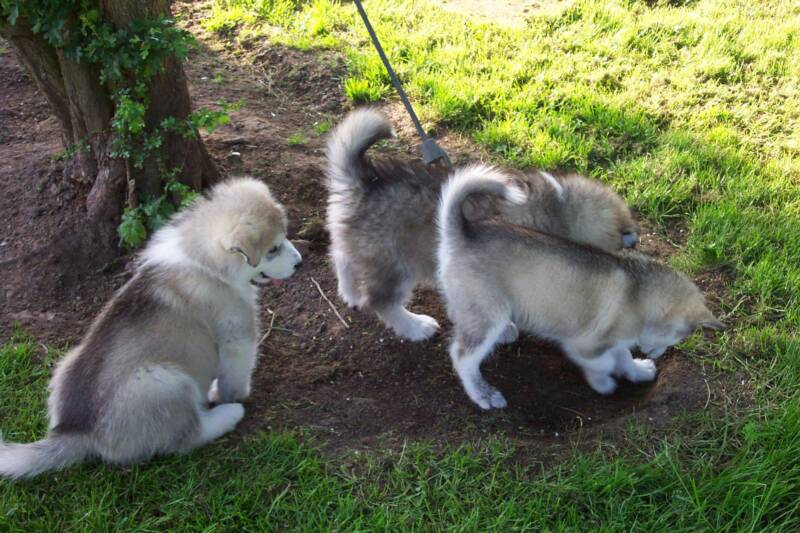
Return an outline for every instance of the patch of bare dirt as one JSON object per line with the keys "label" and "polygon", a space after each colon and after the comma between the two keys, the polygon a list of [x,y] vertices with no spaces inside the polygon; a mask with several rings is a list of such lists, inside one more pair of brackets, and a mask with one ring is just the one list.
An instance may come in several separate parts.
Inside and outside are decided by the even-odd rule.
{"label": "patch of bare dirt", "polygon": [[[184,20],[201,38],[204,47],[189,58],[186,67],[195,106],[213,106],[221,99],[246,103],[230,123],[204,138],[224,174],[251,174],[264,180],[288,207],[293,231],[312,242],[305,254],[303,271],[282,287],[265,289],[262,298],[262,321],[266,332],[247,415],[238,432],[272,428],[310,428],[331,451],[392,447],[407,440],[425,439],[441,443],[475,442],[489,435],[504,435],[537,451],[538,458],[567,449],[559,444],[580,437],[602,438],[603,432],[635,417],[664,431],[675,426],[681,414],[700,411],[714,398],[716,381],[680,352],[672,351],[659,361],[659,377],[653,385],[624,384],[610,398],[597,395],[585,383],[579,372],[554,347],[529,338],[499,349],[486,366],[486,377],[503,391],[510,404],[507,410],[483,413],[469,401],[452,371],[446,349],[449,328],[437,293],[421,290],[411,308],[435,316],[444,326],[442,335],[419,345],[398,340],[371,315],[349,310],[336,297],[336,281],[327,259],[327,238],[320,226],[324,216],[323,157],[325,137],[315,134],[313,125],[330,117],[337,121],[347,111],[340,84],[344,70],[341,58],[329,53],[309,53],[256,42],[248,43],[243,57],[240,47],[204,39],[198,23],[204,15],[203,4],[183,4]],[[47,240],[62,223],[80,216],[81,188],[72,196],[53,186],[51,156],[61,150],[57,123],[49,117],[45,102],[8,52],[0,54],[0,97],[6,102],[0,150],[0,214],[5,248],[0,259],[26,253]],[[106,298],[127,278],[125,261],[90,275],[66,298],[27,299],[22,294],[0,316],[2,339],[18,324],[42,341],[58,345],[77,342]],[[641,249],[663,258],[674,252],[674,247],[651,232],[644,231]],[[480,155],[473,146],[445,135],[442,143],[457,161]],[[412,153],[417,141],[407,134],[408,120],[402,116],[401,141],[391,149]],[[334,314],[313,281],[343,315],[346,325]],[[301,134],[304,142],[290,147],[289,138]],[[12,275],[27,276],[24,262]]]}

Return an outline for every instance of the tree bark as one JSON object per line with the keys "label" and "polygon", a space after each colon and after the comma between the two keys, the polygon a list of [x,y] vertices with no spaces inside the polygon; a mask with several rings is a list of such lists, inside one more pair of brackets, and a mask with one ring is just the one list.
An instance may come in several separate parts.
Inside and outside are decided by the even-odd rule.
{"label": "tree bark", "polygon": [[[105,261],[116,252],[116,229],[124,208],[129,181],[134,184],[136,194],[151,197],[162,194],[162,170],[179,169],[178,180],[198,190],[217,182],[220,176],[201,139],[185,138],[177,134],[165,134],[160,156],[146,160],[142,169],[135,169],[125,161],[111,156],[111,148],[114,138],[111,122],[114,112],[111,87],[101,84],[97,66],[75,62],[53,48],[23,20],[19,19],[14,26],[0,20],[0,35],[9,41],[28,72],[49,102],[62,127],[62,137],[67,148],[86,143],[90,149],[75,149],[73,160],[65,167],[65,179],[76,179],[92,184],[86,203],[86,224],[74,229],[69,240],[81,235],[93,251],[90,257]],[[191,102],[185,75],[180,60],[170,58],[162,71],[149,82],[149,105],[145,119],[148,130],[156,129],[165,117],[187,118],[191,111]],[[117,28],[126,28],[133,20],[170,15],[170,0],[100,0],[99,4],[102,15]]]}
{"label": "tree bark", "polygon": [[[180,61],[171,57],[166,63],[164,69],[150,81],[150,102],[145,119],[148,128],[155,128],[167,117],[187,118],[191,112],[191,101],[184,71]],[[179,180],[197,190],[216,183],[220,176],[201,139],[187,139],[175,133],[169,133],[165,136],[162,152],[162,163],[166,169],[181,168]],[[171,0],[101,0],[100,5],[105,18],[119,28],[124,28],[134,21],[161,16],[171,16]],[[158,195],[162,191],[161,170],[157,161],[146,161],[143,170],[137,181],[137,191],[146,197]]]}

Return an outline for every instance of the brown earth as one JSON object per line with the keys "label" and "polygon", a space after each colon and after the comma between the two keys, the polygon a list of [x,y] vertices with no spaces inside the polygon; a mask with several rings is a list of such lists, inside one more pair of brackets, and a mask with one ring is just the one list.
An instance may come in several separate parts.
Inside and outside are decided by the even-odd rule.
{"label": "brown earth", "polygon": [[[452,371],[445,351],[449,329],[436,293],[421,290],[411,308],[434,315],[444,326],[442,335],[419,345],[398,340],[370,315],[350,310],[336,298],[336,282],[326,256],[326,236],[320,225],[324,215],[323,160],[324,136],[315,134],[312,126],[327,119],[339,120],[348,107],[342,95],[343,60],[333,53],[308,53],[258,42],[220,43],[206,36],[197,24],[203,15],[203,6],[184,4],[184,22],[196,32],[204,46],[186,61],[195,106],[213,106],[221,99],[246,103],[229,124],[204,137],[223,174],[252,174],[266,181],[290,212],[292,233],[310,241],[302,271],[281,288],[264,289],[261,316],[266,334],[245,421],[236,432],[241,433],[262,429],[308,429],[330,450],[338,453],[361,448],[392,448],[410,439],[452,444],[474,443],[490,436],[504,436],[537,452],[532,456],[542,461],[569,448],[561,442],[612,440],[615,430],[634,418],[665,434],[681,425],[682,415],[700,412],[724,394],[724,379],[707,375],[700,365],[674,349],[658,362],[659,376],[655,384],[637,385],[625,383],[609,398],[594,393],[556,348],[528,338],[499,350],[485,366],[486,377],[503,391],[510,404],[504,411],[482,412],[468,400]],[[16,62],[8,47],[0,43],[0,120],[0,260],[7,303],[0,317],[0,338],[7,340],[16,326],[30,333],[39,341],[60,346],[76,343],[104,301],[129,277],[129,256],[44,296],[33,290],[7,294],[11,281],[37,285],[27,261],[14,260],[37,249],[73,221],[80,220],[85,185],[60,181],[60,166],[52,157],[62,150],[57,122],[50,116],[46,102]],[[670,240],[644,231],[641,248],[663,259],[673,253],[682,236],[677,230]],[[442,143],[457,160],[486,156],[464,138],[444,132]],[[389,148],[414,155],[408,120],[391,104],[388,113],[402,123],[400,142]],[[703,278],[707,291],[724,287],[717,272]],[[345,319],[346,327],[335,315],[313,281]],[[300,132],[306,141],[290,147],[288,138]],[[50,265],[51,275],[62,275],[59,265]]]}

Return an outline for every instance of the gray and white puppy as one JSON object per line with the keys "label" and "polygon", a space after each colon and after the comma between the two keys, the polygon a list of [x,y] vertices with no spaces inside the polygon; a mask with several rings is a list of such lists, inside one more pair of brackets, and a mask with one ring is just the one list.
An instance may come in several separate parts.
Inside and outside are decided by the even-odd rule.
{"label": "gray and white puppy", "polygon": [[[436,267],[436,228],[435,217],[442,185],[449,172],[444,168],[423,166],[420,162],[368,158],[365,153],[375,142],[394,136],[391,125],[379,111],[363,108],[349,114],[333,132],[327,145],[329,194],[327,220],[331,241],[331,255],[338,280],[338,294],[350,306],[371,309],[401,337],[414,341],[424,340],[434,334],[439,326],[432,317],[409,312],[405,307],[417,283],[435,284]],[[572,174],[557,177],[545,172],[514,173],[510,179],[526,192],[526,201],[522,205],[493,204],[481,209],[499,209],[502,219],[608,250],[635,246],[637,237],[637,225],[626,203],[609,188],[596,181]],[[506,340],[513,340],[515,333],[510,330]]]}
{"label": "gray and white puppy", "polygon": [[[283,207],[273,199],[267,186],[257,180],[244,178],[221,183],[156,233],[139,258],[134,276],[112,298],[90,328],[83,341],[60,361],[51,380],[48,407],[50,422],[47,438],[30,444],[0,443],[0,476],[11,478],[29,477],[95,456],[109,463],[125,464],[147,460],[155,455],[189,451],[231,431],[245,414],[241,403],[250,393],[251,374],[256,361],[258,331],[256,283],[281,280],[293,275],[302,258],[286,236],[287,220]],[[208,400],[220,404],[208,409]]]}
{"label": "gray and white puppy", "polygon": [[589,385],[600,394],[609,394],[616,389],[615,377],[621,376],[635,382],[654,380],[657,367],[651,359],[633,359],[631,349],[637,346],[652,359],[699,327],[718,329],[725,328],[709,310],[699,289],[686,277],[640,254],[615,254],[502,221],[470,217],[471,195],[489,194],[517,205],[528,200],[525,192],[509,184],[506,176],[491,167],[474,166],[457,171],[444,188],[439,214],[439,281],[455,331],[449,354],[468,396],[483,409],[506,407],[504,396],[482,378],[480,367],[512,320],[522,330],[558,343],[568,357],[581,368]]}

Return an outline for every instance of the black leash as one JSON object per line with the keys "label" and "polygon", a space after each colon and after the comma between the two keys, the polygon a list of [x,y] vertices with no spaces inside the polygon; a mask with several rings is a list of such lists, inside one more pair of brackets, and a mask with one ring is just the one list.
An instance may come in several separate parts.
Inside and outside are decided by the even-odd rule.
{"label": "black leash", "polygon": [[360,0],[353,0],[363,21],[375,47],[376,48],[393,84],[414,124],[416,130],[422,141],[421,148],[423,162],[428,165],[438,160],[442,159],[448,168],[452,168],[452,164],[449,158],[445,152],[436,142],[436,141],[428,136],[422,127],[402,87],[400,82],[391,66],[373,29],[364,10]]}

